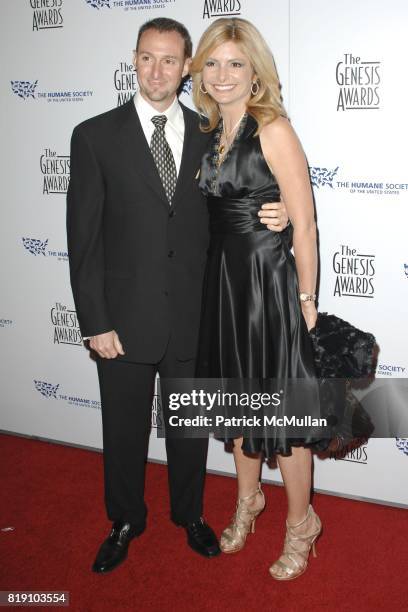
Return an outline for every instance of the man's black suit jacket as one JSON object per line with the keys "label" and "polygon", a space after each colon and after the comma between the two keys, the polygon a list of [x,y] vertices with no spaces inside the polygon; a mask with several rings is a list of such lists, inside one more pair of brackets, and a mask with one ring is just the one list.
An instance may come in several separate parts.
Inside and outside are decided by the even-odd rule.
{"label": "man's black suit jacket", "polygon": [[74,129],[71,142],[71,175],[67,200],[67,228],[71,283],[82,336],[93,336],[113,329],[117,331],[125,352],[123,359],[145,363],[154,363],[162,358],[170,333],[175,344],[177,357],[182,360],[195,357],[198,335],[202,284],[208,245],[208,217],[206,199],[199,193],[197,176],[202,155],[208,144],[208,136],[199,131],[198,115],[182,105],[185,123],[184,144],[180,169],[172,207],[168,202],[132,99],[124,105],[81,123]]}

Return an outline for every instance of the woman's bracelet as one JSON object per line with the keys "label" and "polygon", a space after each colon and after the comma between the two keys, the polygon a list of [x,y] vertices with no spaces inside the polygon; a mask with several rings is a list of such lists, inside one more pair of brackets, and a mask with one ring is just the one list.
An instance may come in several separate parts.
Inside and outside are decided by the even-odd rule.
{"label": "woman's bracelet", "polygon": [[304,292],[300,292],[299,294],[299,298],[301,302],[316,301],[316,294],[309,294]]}

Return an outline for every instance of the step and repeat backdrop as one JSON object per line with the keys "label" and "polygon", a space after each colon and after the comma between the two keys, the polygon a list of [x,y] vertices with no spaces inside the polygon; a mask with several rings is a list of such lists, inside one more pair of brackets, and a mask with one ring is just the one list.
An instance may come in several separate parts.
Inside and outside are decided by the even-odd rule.
{"label": "step and repeat backdrop", "polygon": [[[1,159],[1,267],[0,336],[2,349],[0,429],[94,448],[102,448],[100,402],[95,364],[83,344],[70,290],[65,229],[66,194],[70,173],[69,145],[72,129],[80,121],[126,102],[138,87],[131,61],[139,25],[160,15],[177,19],[188,27],[196,44],[204,29],[217,17],[235,15],[251,20],[262,32],[274,53],[282,86],[283,100],[308,157],[318,216],[321,264],[320,309],[333,313],[374,334],[380,347],[377,378],[406,378],[408,365],[406,316],[408,300],[408,172],[406,160],[407,125],[406,104],[408,93],[406,74],[408,6],[405,0],[308,0],[39,0],[2,0],[0,11],[2,130]],[[407,506],[408,440],[401,438],[371,439],[357,448],[315,459],[314,488],[339,494]],[[233,460],[221,442],[211,439],[208,469],[234,474]],[[149,452],[151,460],[165,460],[164,441],[155,434],[161,419],[160,399],[156,394],[152,411],[152,433]],[[279,469],[264,465],[263,476],[266,480],[280,482]],[[182,101],[192,107],[191,84],[187,82],[181,95]]]}

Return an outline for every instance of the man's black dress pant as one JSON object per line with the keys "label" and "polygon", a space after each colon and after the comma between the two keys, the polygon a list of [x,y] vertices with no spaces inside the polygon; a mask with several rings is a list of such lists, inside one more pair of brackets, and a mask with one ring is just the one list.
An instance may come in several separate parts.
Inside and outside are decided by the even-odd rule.
{"label": "man's black dress pant", "polygon": [[[146,522],[147,509],[144,500],[145,468],[151,424],[152,403],[156,373],[162,378],[194,378],[195,360],[177,361],[170,338],[162,359],[158,363],[152,364],[127,362],[123,360],[98,358],[97,363],[101,395],[104,454],[105,500],[108,518],[112,521],[119,520],[129,522],[142,529]],[[203,493],[208,444],[208,439],[166,439],[171,515],[173,522],[184,524],[198,520],[202,514]],[[169,417],[168,405],[163,396],[162,405],[165,425]]]}

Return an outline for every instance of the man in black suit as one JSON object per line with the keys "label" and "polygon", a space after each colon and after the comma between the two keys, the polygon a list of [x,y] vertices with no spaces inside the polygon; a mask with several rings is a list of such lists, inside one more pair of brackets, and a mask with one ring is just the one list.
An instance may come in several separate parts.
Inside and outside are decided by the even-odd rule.
{"label": "man in black suit", "polygon": [[[206,201],[197,188],[198,170],[209,136],[200,132],[197,114],[179,103],[176,94],[182,80],[188,73],[192,49],[191,38],[183,24],[160,17],[143,25],[139,32],[135,54],[135,64],[139,85],[135,98],[120,107],[83,122],[74,129],[71,144],[71,177],[68,193],[67,226],[71,281],[76,308],[83,336],[90,338],[90,347],[96,352],[102,407],[106,510],[113,525],[109,536],[101,546],[92,569],[100,573],[112,570],[126,558],[129,542],[145,530],[147,509],[144,500],[144,483],[155,376],[192,379],[194,371],[201,299],[201,289],[208,242],[208,223]],[[166,439],[172,521],[186,529],[189,546],[207,558],[220,553],[215,534],[202,518],[203,491],[208,441],[203,439]],[[287,212],[272,205],[265,212],[265,222],[285,224]],[[164,422],[168,419],[168,406],[163,401]]]}

